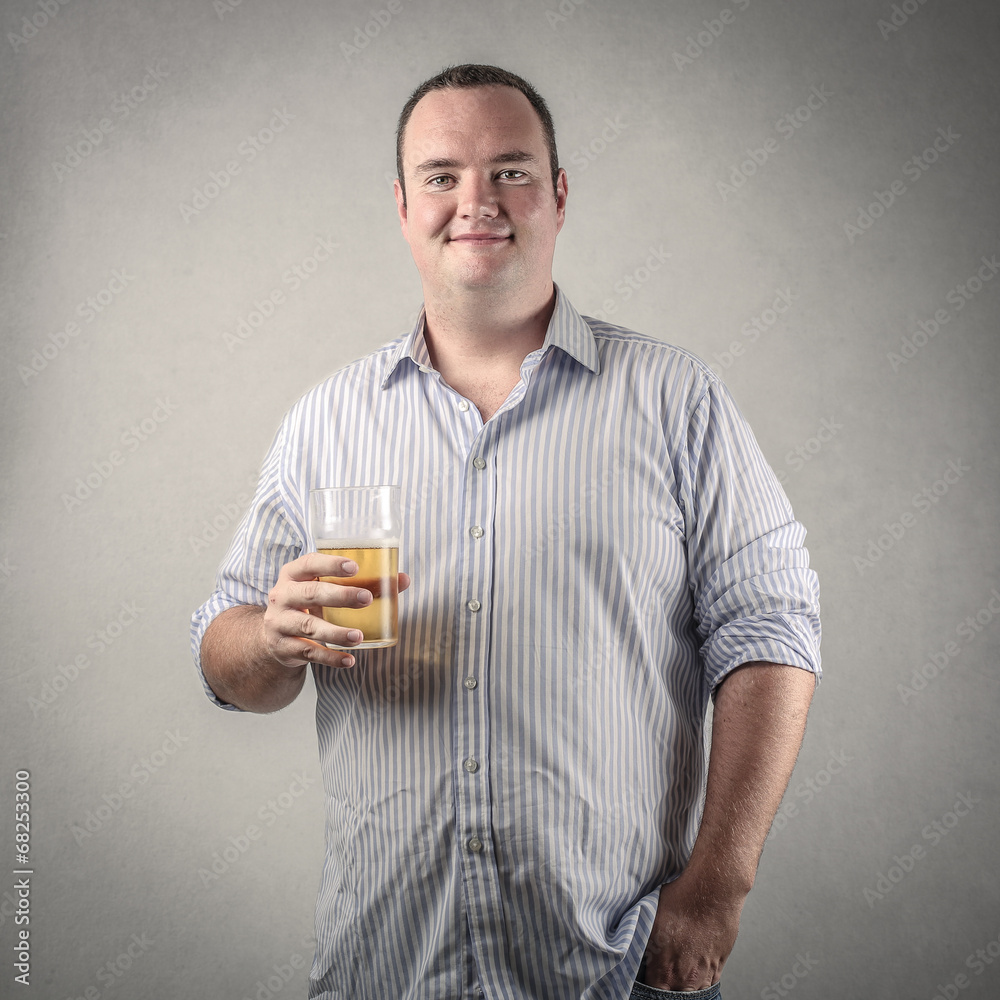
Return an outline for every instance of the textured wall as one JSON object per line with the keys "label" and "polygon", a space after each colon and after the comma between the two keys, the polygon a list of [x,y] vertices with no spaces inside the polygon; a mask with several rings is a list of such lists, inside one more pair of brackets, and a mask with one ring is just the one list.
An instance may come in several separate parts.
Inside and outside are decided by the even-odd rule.
{"label": "textured wall", "polygon": [[[554,274],[579,308],[694,350],[717,368],[734,391],[805,525],[824,591],[825,673],[803,750],[725,974],[726,998],[993,998],[999,991],[997,680],[1000,598],[997,558],[998,192],[998,8],[989,0],[808,0],[426,2],[269,4],[259,0],[7,0],[0,11],[2,320],[3,510],[0,561],[4,622],[0,868],[14,869],[14,771],[30,771],[30,997],[304,997],[312,910],[322,855],[322,820],[310,693],[273,718],[221,714],[202,697],[187,651],[187,617],[203,599],[282,412],[324,375],[397,335],[415,315],[421,292],[391,201],[394,119],[412,86],[450,62],[494,61],[528,77],[551,102],[571,191]],[[13,992],[14,874],[0,882],[1,993]]]}

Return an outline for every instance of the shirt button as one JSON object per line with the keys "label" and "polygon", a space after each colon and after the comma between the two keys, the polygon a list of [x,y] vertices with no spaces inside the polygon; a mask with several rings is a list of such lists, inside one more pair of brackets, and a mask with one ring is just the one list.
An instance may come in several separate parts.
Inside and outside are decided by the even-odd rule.
{"label": "shirt button", "polygon": [[481,607],[481,603],[477,600],[473,599],[469,601],[468,600],[467,605],[468,609],[473,612],[478,612]]}
{"label": "shirt button", "polygon": [[486,464],[485,460],[480,457],[476,457],[473,461],[473,465],[480,470],[485,468]]}
{"label": "shirt button", "polygon": [[470,533],[472,537],[478,539],[482,537],[484,533],[483,528],[477,525],[470,528]]}
{"label": "shirt button", "polygon": [[463,399],[459,402],[458,407],[462,412],[468,411],[470,407],[468,401]]}
{"label": "shirt button", "polygon": [[470,851],[476,853],[480,852],[483,847],[482,841],[477,837],[472,837],[467,842],[467,846]]}
{"label": "shirt button", "polygon": [[475,773],[479,767],[478,761],[472,758],[468,758],[463,763],[464,769],[470,773]]}
{"label": "shirt button", "polygon": [[476,678],[470,676],[465,678],[463,683],[466,689],[472,690],[476,688],[478,683]]}

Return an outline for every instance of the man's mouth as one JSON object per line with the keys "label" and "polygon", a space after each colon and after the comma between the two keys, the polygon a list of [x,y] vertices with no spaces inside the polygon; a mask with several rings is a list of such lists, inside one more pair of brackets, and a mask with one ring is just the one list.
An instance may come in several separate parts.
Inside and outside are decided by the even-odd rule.
{"label": "man's mouth", "polygon": [[470,233],[457,236],[451,238],[451,242],[460,242],[465,245],[478,246],[488,246],[501,244],[506,241],[513,238],[511,234],[477,233]]}

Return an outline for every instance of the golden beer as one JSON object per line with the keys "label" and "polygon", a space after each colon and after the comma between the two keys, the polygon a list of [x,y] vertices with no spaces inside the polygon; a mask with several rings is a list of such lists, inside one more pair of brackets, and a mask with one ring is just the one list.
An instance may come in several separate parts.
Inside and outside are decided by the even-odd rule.
{"label": "golden beer", "polygon": [[360,567],[355,575],[347,577],[324,576],[319,578],[324,582],[370,590],[373,600],[368,606],[361,608],[322,607],[323,616],[326,621],[341,627],[357,629],[363,633],[364,641],[353,646],[336,647],[348,649],[390,647],[398,642],[398,540],[394,539],[377,544],[320,540],[317,544],[318,551],[325,555],[336,555],[353,561]]}

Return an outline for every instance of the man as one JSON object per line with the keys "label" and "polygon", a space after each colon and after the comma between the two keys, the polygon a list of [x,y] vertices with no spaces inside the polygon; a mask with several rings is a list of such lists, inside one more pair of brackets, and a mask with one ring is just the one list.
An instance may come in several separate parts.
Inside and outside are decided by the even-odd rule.
{"label": "man", "polygon": [[[317,721],[327,807],[327,853],[318,902],[310,997],[504,998],[508,1000],[620,1000],[688,991],[715,998],[764,841],[794,764],[819,666],[818,586],[786,499],[724,387],[704,363],[658,340],[579,316],[551,279],[552,256],[568,200],[548,109],[526,81],[493,67],[462,66],[432,78],[415,91],[399,119],[396,197],[400,223],[422,280],[425,307],[412,331],[342,370],[301,399],[285,418],[263,467],[257,493],[223,564],[214,596],[193,616],[193,640],[210,696],[224,707],[273,712],[298,696],[310,665],[317,685]],[[312,553],[306,513],[310,487],[394,483],[403,487],[402,573],[398,646],[345,653],[355,638],[320,617],[322,606],[363,607],[370,594],[317,580],[354,572],[337,557]],[[708,698],[716,701],[703,814],[703,734]]]}

